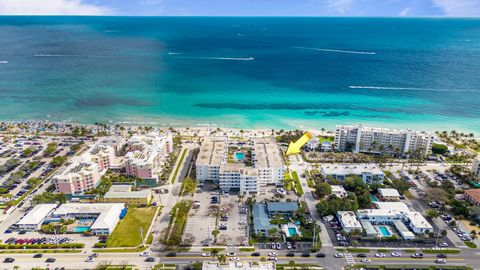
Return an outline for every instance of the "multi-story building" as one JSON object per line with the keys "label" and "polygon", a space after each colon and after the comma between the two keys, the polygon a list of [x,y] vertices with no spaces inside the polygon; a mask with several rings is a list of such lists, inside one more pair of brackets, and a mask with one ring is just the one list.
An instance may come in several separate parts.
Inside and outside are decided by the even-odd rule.
{"label": "multi-story building", "polygon": [[56,191],[60,193],[78,195],[82,194],[86,191],[93,189],[97,186],[101,178],[101,172],[98,164],[88,160],[76,159],[67,166],[61,173],[54,176],[53,179],[55,185]]}
{"label": "multi-story building", "polygon": [[402,130],[383,128],[366,127],[362,125],[358,125],[346,126],[340,125],[336,127],[336,132],[334,141],[335,149],[338,151],[347,151],[367,153],[373,153],[377,154],[382,153],[393,155],[401,155],[405,156],[415,154],[425,156],[430,153],[433,142],[433,133],[421,132],[410,130]]}
{"label": "multi-story building", "polygon": [[253,140],[253,150],[252,154],[253,156],[254,166],[258,171],[259,181],[259,185],[263,187],[264,186],[272,184],[276,184],[284,179],[285,167],[282,160],[278,147],[273,138],[258,138]]}
{"label": "multi-story building", "polygon": [[115,165],[115,152],[114,148],[109,146],[103,145],[99,145],[94,147],[90,151],[90,157],[92,161],[98,164],[99,168],[101,171],[109,169],[113,166]]}
{"label": "multi-story building", "polygon": [[132,185],[112,185],[107,193],[103,197],[103,202],[114,203],[126,203],[130,205],[149,205],[153,198],[151,189],[136,190],[138,191],[132,190]]}
{"label": "multi-story building", "polygon": [[245,165],[241,164],[228,164],[220,166],[219,179],[219,185],[222,190],[230,191],[231,190],[238,190],[241,194],[248,193],[254,193],[258,192],[258,171],[250,167],[246,167]]}
{"label": "multi-story building", "polygon": [[146,135],[140,135],[132,136],[128,141],[128,151],[125,157],[125,166],[126,174],[132,176],[144,179],[156,179],[162,169],[162,165],[165,161],[169,153],[173,152],[173,140],[171,135],[162,135],[153,132]]}
{"label": "multi-story building", "polygon": [[271,184],[276,184],[283,180],[285,169],[281,157],[280,152],[274,140],[270,138],[257,138],[253,139],[252,154],[252,166],[246,166],[242,160],[232,161],[228,160],[229,143],[226,137],[207,137],[203,142],[196,161],[196,177],[200,182],[207,181],[212,181],[219,184],[223,190],[238,190],[243,193],[247,193],[258,192],[259,188]]}
{"label": "multi-story building", "polygon": [[480,156],[478,156],[474,159],[472,167],[472,171],[475,177],[480,178]]}
{"label": "multi-story building", "polygon": [[208,181],[218,182],[220,179],[220,167],[222,164],[226,164],[227,155],[228,151],[228,145],[226,137],[206,137],[201,146],[196,162],[196,177],[199,182]]}
{"label": "multi-story building", "polygon": [[353,175],[361,177],[364,183],[369,184],[383,183],[385,175],[381,169],[377,165],[373,164],[329,164],[321,166],[321,173],[325,176],[329,176],[334,178],[338,180],[344,180],[348,176]]}
{"label": "multi-story building", "polygon": [[113,166],[119,166],[116,162],[115,152],[114,147],[98,142],[86,152],[79,156],[74,158],[61,173],[53,177],[57,192],[62,192],[66,194],[80,195],[87,191],[96,187],[104,173]]}

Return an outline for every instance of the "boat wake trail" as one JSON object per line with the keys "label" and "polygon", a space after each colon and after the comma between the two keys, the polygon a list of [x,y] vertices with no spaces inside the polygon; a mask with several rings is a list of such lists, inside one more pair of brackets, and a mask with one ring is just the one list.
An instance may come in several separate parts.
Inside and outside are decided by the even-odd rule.
{"label": "boat wake trail", "polygon": [[223,60],[240,61],[252,61],[255,59],[252,57],[191,57],[186,56],[182,57],[178,57],[178,58],[183,59],[196,59],[213,60]]}
{"label": "boat wake trail", "polygon": [[374,55],[377,53],[375,52],[360,51],[342,50],[337,49],[319,48],[303,47],[293,46],[289,46],[292,48],[308,50],[313,50],[318,51],[329,52],[340,53],[353,54],[370,55]]}
{"label": "boat wake trail", "polygon": [[349,86],[350,89],[357,89],[378,90],[396,90],[417,91],[432,91],[453,92],[476,92],[479,90],[469,89],[451,89],[433,88],[429,88],[409,87],[394,87],[374,86],[362,86],[352,85],[354,86]]}

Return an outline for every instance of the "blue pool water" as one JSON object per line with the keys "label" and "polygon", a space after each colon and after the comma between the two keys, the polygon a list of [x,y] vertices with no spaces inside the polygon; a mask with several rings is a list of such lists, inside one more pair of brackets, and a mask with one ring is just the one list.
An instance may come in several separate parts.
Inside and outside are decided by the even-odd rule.
{"label": "blue pool water", "polygon": [[289,235],[292,236],[296,235],[297,233],[296,229],[292,227],[288,228]]}
{"label": "blue pool water", "polygon": [[72,229],[74,230],[71,231],[78,233],[88,232],[87,231],[91,228],[88,226],[78,226]]}
{"label": "blue pool water", "polygon": [[391,236],[391,235],[387,228],[383,226],[380,226],[379,229],[383,236],[386,237]]}
{"label": "blue pool water", "polygon": [[377,202],[378,200],[376,196],[371,194],[370,196],[370,200],[373,202]]}
{"label": "blue pool water", "polygon": [[240,160],[240,161],[244,160],[245,154],[242,152],[236,152],[235,155],[236,160]]}

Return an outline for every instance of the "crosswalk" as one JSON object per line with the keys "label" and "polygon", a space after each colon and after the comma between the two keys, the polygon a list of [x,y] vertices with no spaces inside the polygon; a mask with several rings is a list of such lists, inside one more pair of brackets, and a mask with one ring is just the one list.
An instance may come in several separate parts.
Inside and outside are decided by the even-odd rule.
{"label": "crosswalk", "polygon": [[345,253],[345,258],[348,264],[350,265],[354,265],[355,263],[355,261],[351,253]]}

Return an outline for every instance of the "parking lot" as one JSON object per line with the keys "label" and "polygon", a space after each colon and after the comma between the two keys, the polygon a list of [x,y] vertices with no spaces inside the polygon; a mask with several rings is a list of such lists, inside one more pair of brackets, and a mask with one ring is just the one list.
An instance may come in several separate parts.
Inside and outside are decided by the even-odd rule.
{"label": "parking lot", "polygon": [[184,239],[187,234],[193,235],[194,239],[192,245],[196,246],[213,243],[212,231],[216,229],[216,214],[217,210],[213,209],[210,203],[210,198],[211,196],[209,192],[203,192],[201,193],[195,193],[193,200],[197,202],[196,204],[190,212],[185,229],[184,234]]}
{"label": "parking lot", "polygon": [[219,229],[221,233],[218,238],[220,238],[218,242],[229,245],[244,245],[248,244],[248,235],[247,214],[246,212],[240,213],[239,200],[238,196],[234,195],[230,195],[228,196],[222,196],[221,203],[219,226]]}

